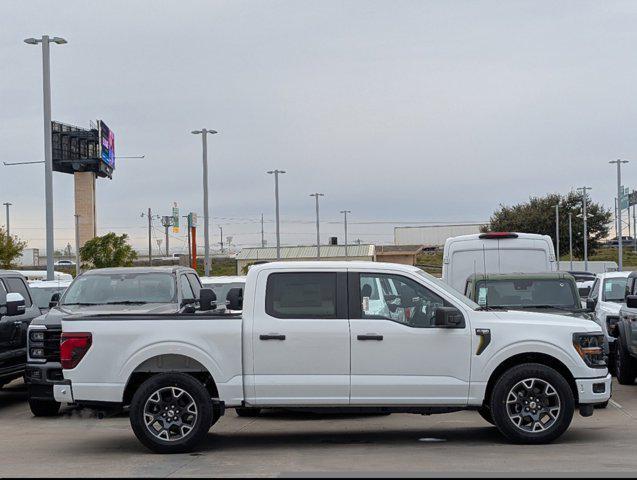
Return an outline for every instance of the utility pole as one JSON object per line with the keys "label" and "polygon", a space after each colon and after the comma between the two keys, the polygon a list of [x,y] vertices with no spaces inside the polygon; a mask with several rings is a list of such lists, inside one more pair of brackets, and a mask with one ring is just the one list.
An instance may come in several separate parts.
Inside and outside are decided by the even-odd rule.
{"label": "utility pole", "polygon": [[617,223],[618,252],[618,271],[623,271],[623,249],[621,217],[621,200],[622,196],[621,177],[621,165],[629,162],[625,160],[616,159],[618,160],[611,161],[608,163],[617,165],[617,212],[618,214],[616,219]]}
{"label": "utility pole", "polygon": [[3,203],[3,204],[6,208],[6,231],[7,237],[10,237],[10,207],[12,204],[8,202]]}
{"label": "utility pole", "polygon": [[75,214],[75,244],[76,256],[75,254],[76,260],[76,276],[80,275],[80,244],[79,223],[79,219],[80,215]]}
{"label": "utility pole", "polygon": [[148,258],[149,266],[152,266],[152,212],[150,207],[149,206],[147,213],[143,213],[142,212],[141,217],[147,216],[148,220]]}
{"label": "utility pole", "polygon": [[279,174],[285,174],[286,171],[276,169],[266,172],[269,174],[274,174],[275,182],[275,205],[276,227],[276,252],[277,260],[280,260],[281,257],[280,252],[280,228],[279,205],[279,187],[278,178]]}
{"label": "utility pole", "polygon": [[339,211],[344,215],[344,234],[345,254],[346,259],[348,256],[348,240],[347,219],[347,215],[351,213],[352,212],[348,210]]}
{"label": "utility pole", "polygon": [[223,230],[222,226],[218,226],[218,227],[220,231],[220,241],[221,253],[223,253],[224,246],[223,239]]}
{"label": "utility pole", "polygon": [[637,252],[637,221],[635,209],[636,209],[636,204],[633,204],[633,243],[634,251]]}
{"label": "utility pole", "polygon": [[262,212],[261,217],[261,247],[263,248],[265,247],[264,230],[264,216]]}
{"label": "utility pole", "polygon": [[65,39],[58,37],[51,38],[47,35],[43,35],[40,39],[30,38],[24,40],[25,43],[32,45],[42,44],[43,86],[43,113],[44,135],[45,179],[46,231],[47,275],[47,280],[54,280],[54,234],[53,211],[53,182],[52,153],[51,107],[50,61],[50,43],[52,42],[59,45],[68,43]]}
{"label": "utility pole", "polygon": [[582,205],[583,227],[584,257],[584,270],[588,272],[588,244],[587,221],[587,190],[591,190],[591,187],[584,186],[576,189],[579,191],[582,191]]}
{"label": "utility pole", "polygon": [[573,258],[572,237],[572,213],[570,212],[568,213],[569,227],[569,247],[570,267],[570,271],[573,271]]}
{"label": "utility pole", "polygon": [[207,134],[217,134],[217,131],[204,128],[204,129],[192,131],[191,134],[201,134],[202,138],[203,179],[204,212],[204,268],[205,276],[210,276],[210,254],[209,231],[209,210],[208,187],[208,171],[207,148]]}
{"label": "utility pole", "polygon": [[175,224],[174,217],[172,216],[161,216],[161,223],[165,230],[165,254],[168,258],[170,254],[169,251],[169,228]]}
{"label": "utility pole", "polygon": [[190,220],[190,215],[184,215],[183,218],[186,218],[187,241],[188,247],[188,267],[192,266],[191,245],[190,233],[191,229],[190,223],[189,218]]}
{"label": "utility pole", "polygon": [[559,204],[558,204],[556,205],[555,206],[555,217],[556,239],[556,251],[557,269],[559,272],[560,268],[560,247],[559,224]]}
{"label": "utility pole", "polygon": [[315,197],[316,203],[316,221],[317,243],[317,259],[320,259],[320,229],[319,224],[320,226],[319,215],[319,197],[321,197],[325,195],[321,193],[313,193],[315,194],[311,194],[308,196]]}

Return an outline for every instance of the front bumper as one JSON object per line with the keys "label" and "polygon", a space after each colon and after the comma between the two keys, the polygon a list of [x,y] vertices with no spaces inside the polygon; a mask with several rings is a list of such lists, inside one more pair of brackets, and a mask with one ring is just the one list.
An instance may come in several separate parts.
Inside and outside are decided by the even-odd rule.
{"label": "front bumper", "polygon": [[578,394],[579,404],[598,404],[603,403],[609,400],[611,396],[612,378],[610,374],[608,374],[604,377],[577,379],[575,380]]}

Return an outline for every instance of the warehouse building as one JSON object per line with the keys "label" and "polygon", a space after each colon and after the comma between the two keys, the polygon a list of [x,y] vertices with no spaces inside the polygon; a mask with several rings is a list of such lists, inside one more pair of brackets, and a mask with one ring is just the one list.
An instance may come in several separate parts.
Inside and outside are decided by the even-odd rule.
{"label": "warehouse building", "polygon": [[[342,260],[375,261],[375,246],[367,244],[357,245],[347,245],[347,257],[345,254],[345,245],[321,245],[320,250],[320,261],[338,261]],[[237,275],[243,275],[247,273],[247,267],[251,265],[270,262],[277,261],[276,247],[257,247],[255,248],[244,248],[237,255]],[[281,261],[302,261],[317,260],[317,250],[316,246],[283,246],[280,248],[281,254]]]}

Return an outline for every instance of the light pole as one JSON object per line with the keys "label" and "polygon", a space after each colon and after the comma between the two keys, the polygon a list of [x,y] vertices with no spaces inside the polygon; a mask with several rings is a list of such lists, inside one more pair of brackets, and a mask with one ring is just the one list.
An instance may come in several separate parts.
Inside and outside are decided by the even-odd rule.
{"label": "light pole", "polygon": [[80,215],[75,214],[75,242],[76,256],[75,254],[76,260],[76,276],[80,275],[80,246],[79,223],[79,219]]}
{"label": "light pole", "polygon": [[269,174],[274,174],[275,182],[275,205],[276,227],[276,252],[277,260],[280,260],[280,229],[279,206],[279,190],[278,175],[287,173],[285,171],[276,169],[266,172]]}
{"label": "light pole", "polygon": [[191,134],[201,134],[202,138],[203,178],[204,211],[204,271],[205,276],[210,276],[210,255],[209,232],[209,211],[208,188],[208,172],[207,149],[207,134],[214,134],[219,133],[216,131],[203,128],[204,129],[192,131]]}
{"label": "light pole", "polygon": [[556,205],[555,206],[555,217],[556,239],[556,249],[557,269],[559,272],[560,268],[560,248],[559,225],[559,204],[558,204]]}
{"label": "light pole", "polygon": [[7,237],[10,237],[10,207],[12,204],[8,202],[3,203],[3,204],[6,208],[6,231]]}
{"label": "light pole", "polygon": [[347,215],[351,213],[352,212],[348,210],[339,211],[344,215],[344,234],[345,252],[345,256],[347,259],[348,255],[348,242],[347,219]]}
{"label": "light pole", "polygon": [[576,189],[579,191],[582,191],[582,209],[583,225],[584,259],[584,270],[588,272],[588,245],[587,222],[587,190],[591,190],[591,187],[584,186]]}
{"label": "light pole", "polygon": [[40,39],[32,38],[28,38],[23,41],[26,43],[32,45],[42,44],[43,86],[44,138],[45,170],[46,228],[47,274],[47,280],[54,280],[54,235],[53,218],[52,151],[51,110],[50,60],[50,51],[49,46],[51,42],[62,45],[68,42],[64,38],[58,37],[51,38],[47,35],[43,35]]}
{"label": "light pole", "polygon": [[321,193],[313,193],[308,196],[315,197],[316,203],[316,221],[317,243],[317,259],[320,259],[320,230],[319,223],[320,225],[319,218],[319,197],[321,197],[325,195]]}
{"label": "light pole", "polygon": [[629,162],[625,160],[618,159],[613,161],[609,161],[610,164],[617,164],[617,213],[616,217],[617,227],[618,251],[618,271],[622,271],[623,267],[623,249],[622,228],[621,221],[622,223],[621,204],[622,191],[621,182],[621,165]]}
{"label": "light pole", "polygon": [[220,245],[221,253],[223,253],[224,246],[223,239],[223,230],[222,226],[218,226],[218,227],[220,231]]}
{"label": "light pole", "polygon": [[573,258],[572,237],[572,214],[570,211],[568,214],[569,241],[569,248],[570,266],[570,270],[573,271]]}

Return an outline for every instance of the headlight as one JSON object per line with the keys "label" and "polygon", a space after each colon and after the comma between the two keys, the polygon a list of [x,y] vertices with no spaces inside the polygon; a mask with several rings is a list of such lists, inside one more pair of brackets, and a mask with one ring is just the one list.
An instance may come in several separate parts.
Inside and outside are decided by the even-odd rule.
{"label": "headlight", "polygon": [[44,340],[44,331],[38,330],[34,330],[30,331],[29,336],[30,340],[34,342],[43,342]]}
{"label": "headlight", "polygon": [[30,351],[30,357],[33,358],[44,358],[44,349],[42,348],[31,348]]}
{"label": "headlight", "polygon": [[573,344],[576,350],[586,364],[588,366],[592,368],[606,368],[607,366],[606,359],[608,351],[608,347],[604,334],[576,333],[573,336]]}

